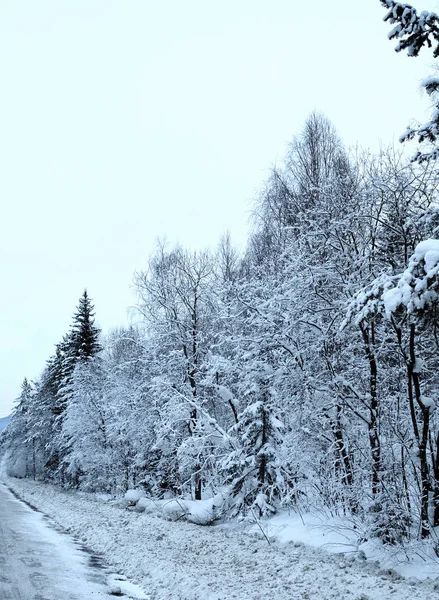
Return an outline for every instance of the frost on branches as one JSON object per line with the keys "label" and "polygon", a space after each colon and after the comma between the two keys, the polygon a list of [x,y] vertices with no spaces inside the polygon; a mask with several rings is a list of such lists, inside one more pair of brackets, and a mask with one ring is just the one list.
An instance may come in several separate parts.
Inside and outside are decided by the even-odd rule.
{"label": "frost on branches", "polygon": [[433,53],[434,57],[439,56],[439,18],[436,13],[427,11],[418,12],[412,5],[391,0],[380,0],[382,5],[389,10],[383,19],[391,24],[396,24],[388,35],[389,39],[398,39],[399,41],[395,51],[407,50],[408,56],[417,56],[424,45],[429,48],[433,47]]}

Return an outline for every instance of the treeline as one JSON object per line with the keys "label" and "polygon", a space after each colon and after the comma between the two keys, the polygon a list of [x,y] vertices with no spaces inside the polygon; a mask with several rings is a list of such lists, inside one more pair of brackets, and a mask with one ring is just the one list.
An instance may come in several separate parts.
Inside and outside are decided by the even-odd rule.
{"label": "treeline", "polygon": [[171,494],[199,499],[222,491],[224,511],[234,516],[251,510],[264,515],[284,506],[330,510],[333,514],[349,514],[362,521],[369,533],[392,543],[415,537],[428,537],[439,524],[439,422],[433,407],[438,394],[439,342],[437,327],[439,252],[438,178],[431,162],[409,163],[391,149],[376,156],[348,154],[329,120],[313,113],[290,145],[282,166],[274,168],[254,206],[254,226],[244,255],[237,252],[226,234],[215,251],[195,252],[159,243],[146,269],[135,274],[140,323],[99,338],[88,294],[82,297],[70,331],[57,348],[38,382],[25,382],[11,423],[2,437],[9,472],[87,490],[120,493],[133,486],[143,486],[153,496]]}

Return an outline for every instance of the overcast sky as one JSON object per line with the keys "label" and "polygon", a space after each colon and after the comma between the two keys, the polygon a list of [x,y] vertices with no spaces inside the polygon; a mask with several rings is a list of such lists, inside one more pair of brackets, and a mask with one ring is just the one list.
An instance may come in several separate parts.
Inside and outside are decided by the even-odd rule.
{"label": "overcast sky", "polygon": [[[104,330],[127,323],[127,307],[135,301],[131,287],[133,272],[144,267],[158,235],[194,248],[215,246],[221,234],[229,229],[236,244],[245,245],[251,201],[275,160],[280,160],[292,135],[299,132],[308,113],[317,108],[332,120],[346,144],[376,147],[396,140],[412,117],[424,118],[427,101],[419,95],[419,81],[432,71],[431,56],[412,59],[394,53],[379,0],[355,1],[349,0],[301,2],[292,0],[0,0],[0,190],[3,212],[1,221],[0,370],[0,418],[9,412],[23,377],[36,378],[68,328],[79,297],[86,286],[95,302],[98,323]],[[425,0],[421,8],[437,9],[437,3]]]}

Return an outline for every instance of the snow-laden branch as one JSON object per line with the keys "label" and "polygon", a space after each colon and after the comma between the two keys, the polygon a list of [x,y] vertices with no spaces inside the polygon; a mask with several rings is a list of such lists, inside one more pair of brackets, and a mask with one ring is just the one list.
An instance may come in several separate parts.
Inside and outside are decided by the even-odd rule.
{"label": "snow-laden branch", "polygon": [[395,26],[388,34],[389,39],[395,39],[399,40],[395,50],[399,52],[406,49],[408,55],[414,57],[418,55],[423,46],[433,47],[433,54],[435,57],[439,56],[439,18],[437,14],[433,12],[425,11],[418,13],[414,7],[408,4],[391,0],[380,0],[382,5],[389,10],[383,20]]}
{"label": "snow-laden branch", "polygon": [[219,433],[223,440],[230,444],[231,448],[234,449],[235,447],[234,441],[232,437],[218,424],[217,420],[212,417],[198,402],[182,393],[171,384],[164,382],[162,382],[170,388],[171,388],[173,393],[175,393],[193,408],[197,410],[205,418],[207,423],[218,433]]}

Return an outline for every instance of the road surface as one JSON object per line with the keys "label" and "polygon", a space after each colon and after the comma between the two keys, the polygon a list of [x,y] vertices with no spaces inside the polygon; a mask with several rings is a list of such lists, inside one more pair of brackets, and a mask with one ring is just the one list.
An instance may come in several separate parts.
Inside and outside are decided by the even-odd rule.
{"label": "road surface", "polygon": [[110,595],[111,589],[107,584],[107,577],[105,572],[92,564],[97,560],[86,552],[67,535],[56,530],[50,526],[42,514],[34,511],[26,505],[15,498],[4,485],[0,483],[0,600],[108,600],[115,595]]}

